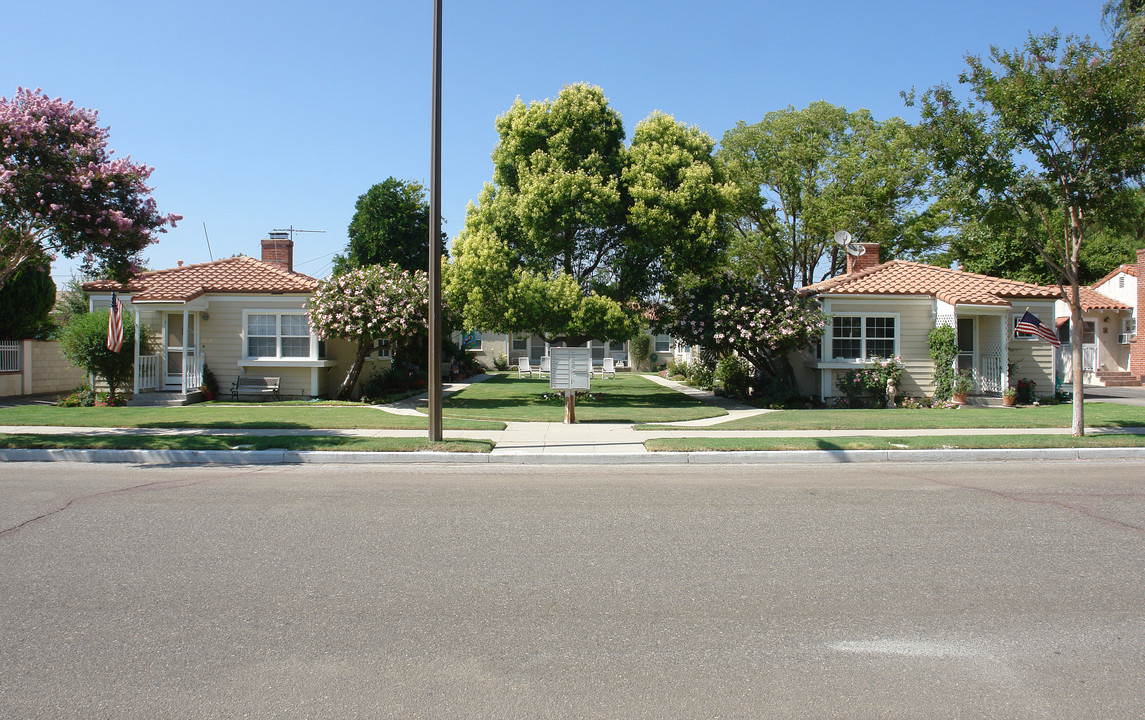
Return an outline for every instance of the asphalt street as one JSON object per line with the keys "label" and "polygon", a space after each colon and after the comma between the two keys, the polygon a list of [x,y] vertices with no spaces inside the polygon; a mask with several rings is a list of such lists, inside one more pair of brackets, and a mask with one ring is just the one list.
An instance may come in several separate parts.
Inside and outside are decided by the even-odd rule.
{"label": "asphalt street", "polygon": [[0,718],[1138,718],[1145,701],[1145,464],[1138,461],[690,467],[658,466],[160,466],[17,463],[0,464]]}

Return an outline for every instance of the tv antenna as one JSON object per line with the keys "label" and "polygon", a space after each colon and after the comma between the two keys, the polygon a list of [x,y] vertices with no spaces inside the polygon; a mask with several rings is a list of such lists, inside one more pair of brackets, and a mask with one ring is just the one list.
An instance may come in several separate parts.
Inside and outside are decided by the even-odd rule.
{"label": "tv antenna", "polygon": [[205,222],[203,222],[203,228],[207,246],[209,255],[211,262],[213,262],[213,253],[212,253],[209,241],[209,236],[207,233],[207,228]]}
{"label": "tv antenna", "polygon": [[286,229],[275,229],[271,232],[278,233],[289,233],[289,237],[293,242],[293,233],[324,233],[327,231],[321,230],[317,230],[297,229],[291,226]]}

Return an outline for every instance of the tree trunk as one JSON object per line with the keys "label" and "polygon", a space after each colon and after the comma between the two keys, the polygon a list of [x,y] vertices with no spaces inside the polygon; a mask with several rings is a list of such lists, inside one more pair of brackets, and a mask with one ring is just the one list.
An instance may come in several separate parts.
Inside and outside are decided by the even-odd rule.
{"label": "tree trunk", "polygon": [[1078,285],[1075,279],[1070,288],[1071,296],[1069,301],[1071,316],[1070,336],[1072,363],[1072,390],[1073,394],[1072,407],[1072,437],[1084,437],[1084,386],[1083,349],[1082,345],[1083,329],[1080,302],[1080,293]]}
{"label": "tree trunk", "polygon": [[341,400],[351,400],[353,391],[363,368],[366,358],[371,350],[373,345],[372,341],[360,341],[358,344],[358,350],[355,359],[351,365],[337,393],[336,399]]}

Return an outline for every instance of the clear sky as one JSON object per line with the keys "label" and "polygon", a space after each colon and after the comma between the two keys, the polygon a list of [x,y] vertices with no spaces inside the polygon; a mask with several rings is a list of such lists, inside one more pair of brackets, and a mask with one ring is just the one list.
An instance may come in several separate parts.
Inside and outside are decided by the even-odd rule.
{"label": "clear sky", "polygon": [[[321,278],[329,272],[330,255],[343,250],[356,198],[388,175],[429,185],[432,0],[257,1],[237,0],[179,3],[114,0],[39,0],[6,6],[0,95],[10,98],[21,85],[98,110],[117,153],[156,167],[151,179],[160,210],[186,217],[145,254],[153,269],[209,260],[204,223],[214,258],[259,253],[259,240],[276,227],[326,231],[295,235],[295,269]],[[463,228],[466,206],[492,177],[491,154],[497,139],[493,121],[518,97],[527,102],[555,97],[566,83],[585,82],[600,86],[631,132],[637,122],[659,109],[720,139],[737,121],[758,122],[767,112],[822,99],[851,110],[866,107],[880,120],[896,115],[917,121],[898,93],[956,80],[966,53],[985,54],[991,45],[1020,46],[1029,32],[1062,31],[1108,41],[1100,26],[1101,0],[965,0],[956,3],[727,0],[576,0],[444,0],[442,210],[450,238]],[[76,263],[60,259],[52,271],[61,286]]]}

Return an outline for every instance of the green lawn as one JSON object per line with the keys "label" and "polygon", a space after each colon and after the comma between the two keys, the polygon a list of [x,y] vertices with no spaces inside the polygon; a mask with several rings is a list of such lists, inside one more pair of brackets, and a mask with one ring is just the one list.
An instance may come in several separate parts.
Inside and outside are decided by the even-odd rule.
{"label": "green lawn", "polygon": [[425,450],[451,452],[468,452],[489,453],[494,447],[493,441],[451,439],[433,444],[424,438],[394,438],[311,436],[200,436],[48,435],[43,434],[13,435],[0,434],[0,449],[135,449],[158,450],[252,450],[282,449],[300,451],[308,450],[370,452],[408,452]]}
{"label": "green lawn", "polygon": [[[670,422],[720,416],[726,414],[723,409],[707,404],[632,373],[618,373],[615,379],[592,379],[590,393],[603,395],[601,399],[581,399],[576,402],[576,418],[578,422],[604,422],[627,423]],[[449,417],[512,421],[561,422],[564,416],[564,401],[559,398],[544,400],[541,395],[550,391],[548,378],[518,378],[514,372],[497,374],[484,382],[472,384],[458,394],[444,400],[443,414]]]}
{"label": "green lawn", "polygon": [[[428,429],[428,418],[398,415],[361,405],[326,405],[232,404],[200,403],[192,405],[173,407],[61,407],[34,405],[0,408],[0,425],[24,426],[31,425],[83,427],[195,428],[225,428],[372,429]],[[499,430],[505,428],[503,423],[447,419],[442,422],[445,429],[476,429]]]}
{"label": "green lawn", "polygon": [[1109,434],[1076,438],[1066,435],[999,435],[943,436],[889,438],[877,437],[787,438],[656,438],[645,441],[644,445],[648,451],[698,452],[703,451],[794,451],[817,450],[887,450],[910,449],[1004,449],[1070,448],[1145,447],[1145,436]]}
{"label": "green lawn", "polygon": [[[1026,406],[1012,409],[994,408],[962,408],[955,410],[921,409],[867,410],[783,410],[721,423],[707,428],[714,430],[830,430],[897,429],[990,428],[1050,428],[1071,427],[1072,406],[1064,404],[1053,406]],[[1085,403],[1085,425],[1093,427],[1145,427],[1145,408],[1111,403]],[[670,426],[648,425],[637,429],[674,429]]]}

